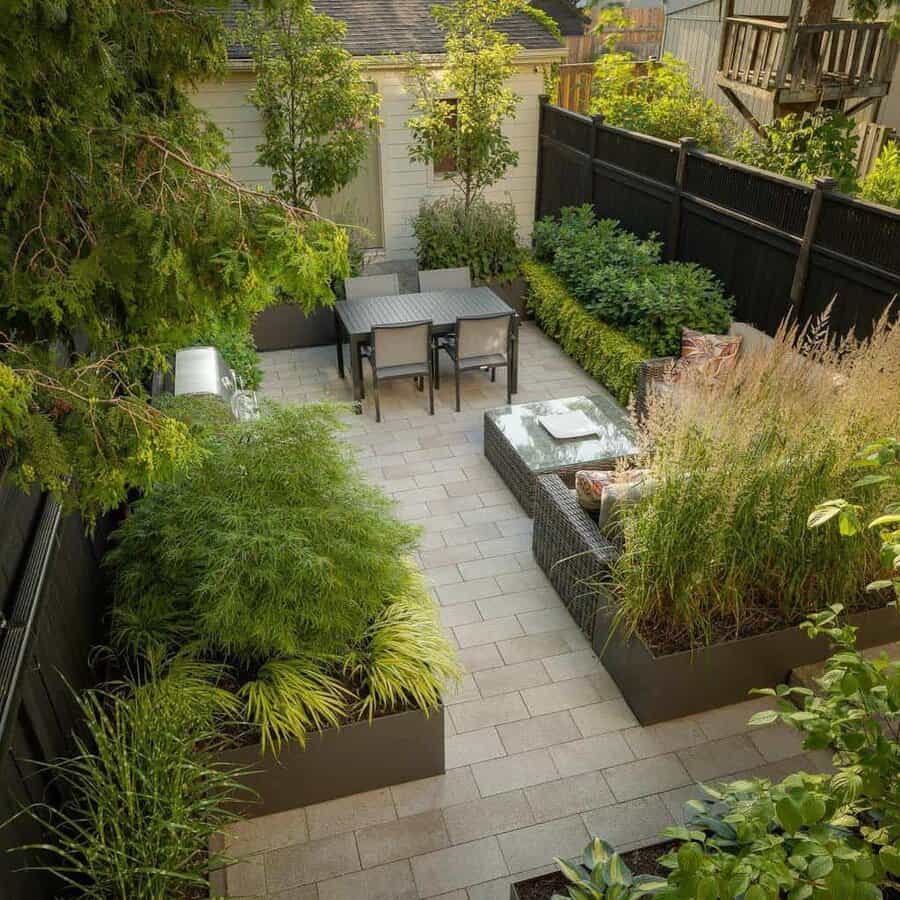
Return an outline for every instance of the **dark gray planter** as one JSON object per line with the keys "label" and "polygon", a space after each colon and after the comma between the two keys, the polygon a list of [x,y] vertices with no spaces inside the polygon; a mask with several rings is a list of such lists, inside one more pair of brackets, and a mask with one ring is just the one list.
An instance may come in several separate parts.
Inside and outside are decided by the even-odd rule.
{"label": "dark gray planter", "polygon": [[320,308],[307,316],[299,306],[292,304],[279,304],[264,309],[255,319],[252,330],[257,351],[265,351],[328,345],[335,343],[334,311],[330,308]]}
{"label": "dark gray planter", "polygon": [[[594,620],[592,646],[641,724],[648,725],[744,701],[752,688],[772,687],[787,682],[791,669],[826,659],[832,652],[824,636],[813,641],[797,626],[742,639],[727,641],[694,651],[685,651],[656,657],[639,638],[626,639],[618,629],[611,632],[610,613],[599,607]],[[884,607],[853,614],[848,621],[858,628],[858,648],[864,649],[900,639],[900,611],[892,607]]]}
{"label": "dark gray planter", "polygon": [[221,762],[237,764],[250,770],[241,780],[258,795],[255,800],[241,806],[240,812],[247,817],[257,817],[422,778],[445,773],[444,715],[442,707],[427,716],[418,709],[375,718],[371,724],[363,721],[309,735],[304,749],[295,742],[283,745],[277,758],[268,751],[264,757],[258,744],[224,751],[219,757]]}
{"label": "dark gray planter", "polygon": [[522,276],[518,276],[511,281],[503,283],[495,280],[489,280],[486,285],[505,302],[517,312],[521,319],[531,318],[526,308],[526,294],[527,284]]}

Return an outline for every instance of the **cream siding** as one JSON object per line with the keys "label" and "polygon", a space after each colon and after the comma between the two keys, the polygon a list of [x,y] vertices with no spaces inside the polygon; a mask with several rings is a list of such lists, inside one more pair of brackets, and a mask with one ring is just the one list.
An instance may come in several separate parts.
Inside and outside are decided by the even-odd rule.
{"label": "cream siding", "polygon": [[[381,175],[385,255],[389,258],[409,258],[415,256],[415,242],[410,223],[422,201],[453,193],[453,187],[440,176],[435,177],[430,166],[409,162],[408,153],[410,134],[404,123],[411,117],[413,97],[408,93],[403,69],[370,69],[369,73],[381,96]],[[506,123],[504,129],[519,154],[519,164],[485,195],[491,199],[511,201],[515,205],[520,237],[523,243],[529,241],[533,221],[537,168],[539,96],[545,91],[541,65],[521,65],[512,81],[512,89],[522,97],[515,120]],[[193,95],[194,103],[205,110],[228,137],[232,174],[244,184],[269,186],[269,172],[255,164],[256,146],[262,141],[262,124],[257,112],[245,99],[254,81],[250,72],[233,72],[221,83],[204,85]]]}

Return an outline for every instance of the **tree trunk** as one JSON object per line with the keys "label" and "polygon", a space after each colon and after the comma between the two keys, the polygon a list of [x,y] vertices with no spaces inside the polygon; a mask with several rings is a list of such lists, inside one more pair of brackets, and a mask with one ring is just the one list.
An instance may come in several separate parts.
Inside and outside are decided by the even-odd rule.
{"label": "tree trunk", "polygon": [[808,25],[813,25],[826,24],[832,21],[834,13],[835,0],[809,0],[807,10],[803,20],[803,24]]}

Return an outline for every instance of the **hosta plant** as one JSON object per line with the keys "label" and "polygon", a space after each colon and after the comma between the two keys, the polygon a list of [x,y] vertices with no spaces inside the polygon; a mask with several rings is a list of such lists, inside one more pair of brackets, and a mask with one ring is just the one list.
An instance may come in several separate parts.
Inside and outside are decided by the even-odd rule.
{"label": "hosta plant", "polygon": [[665,887],[665,880],[651,876],[635,875],[607,842],[595,837],[585,849],[580,861],[568,862],[559,858],[555,860],[562,873],[570,883],[567,897],[555,893],[553,900],[630,900],[657,892]]}
{"label": "hosta plant", "polygon": [[655,892],[658,897],[673,898],[764,900],[816,898],[820,900],[878,900],[884,867],[870,846],[856,835],[845,819],[842,805],[829,788],[828,776],[800,773],[788,777],[776,786],[765,780],[737,781],[718,790],[703,786],[704,798],[688,802],[688,824],[665,830],[664,836],[683,842],[659,861],[671,870],[665,887]]}
{"label": "hosta plant", "polygon": [[807,688],[782,686],[757,692],[777,697],[776,709],[757,713],[751,720],[752,725],[763,725],[779,720],[804,733],[806,749],[833,750],[834,774],[826,778],[827,793],[837,805],[835,818],[842,826],[860,835],[883,866],[887,879],[900,884],[900,662],[884,657],[869,659],[855,647],[856,628],[839,622],[842,607],[836,605],[811,617],[804,627],[812,639],[823,634],[832,641],[837,651],[828,660],[816,694]]}

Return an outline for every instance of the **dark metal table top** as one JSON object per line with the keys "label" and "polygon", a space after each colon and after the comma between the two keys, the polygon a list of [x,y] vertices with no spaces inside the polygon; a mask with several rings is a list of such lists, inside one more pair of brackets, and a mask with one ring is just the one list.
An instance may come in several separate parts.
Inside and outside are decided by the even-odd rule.
{"label": "dark metal table top", "polygon": [[391,325],[423,320],[431,320],[435,331],[454,327],[457,319],[462,316],[481,315],[514,311],[487,287],[471,288],[375,297],[336,302],[335,309],[348,335],[358,337],[370,334],[374,325]]}

